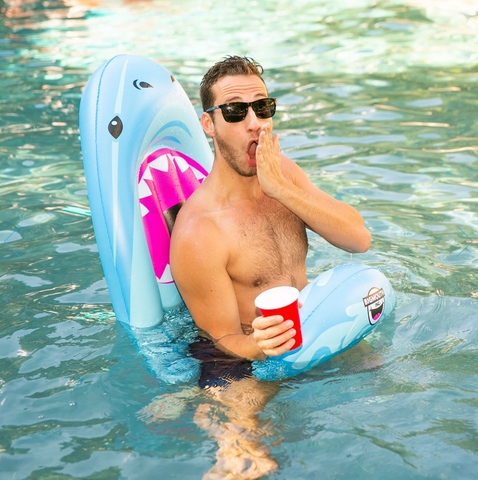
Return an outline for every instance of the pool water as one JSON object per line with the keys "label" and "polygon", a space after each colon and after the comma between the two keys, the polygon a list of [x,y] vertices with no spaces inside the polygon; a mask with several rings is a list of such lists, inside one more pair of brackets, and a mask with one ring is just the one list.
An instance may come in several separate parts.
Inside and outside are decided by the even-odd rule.
{"label": "pool water", "polygon": [[[0,479],[192,479],[203,478],[346,479],[475,479],[478,466],[478,227],[477,216],[478,4],[470,0],[373,1],[369,0],[213,1],[7,0],[0,2],[0,393]],[[263,396],[252,413],[246,404],[198,390],[196,366],[186,351],[196,332],[187,314],[173,316],[155,332],[128,332],[115,320],[97,251],[89,210],[79,142],[78,112],[82,89],[95,68],[117,53],[141,54],[161,63],[179,79],[199,113],[198,86],[205,71],[225,54],[246,54],[262,62],[270,94],[279,99],[274,128],[281,136],[281,151],[298,163],[319,188],[358,209],[374,239],[368,252],[351,256],[310,233],[307,266],[309,278],[340,264],[357,262],[379,267],[391,281],[399,297],[395,313],[378,326],[363,347],[289,380],[255,384]]]}

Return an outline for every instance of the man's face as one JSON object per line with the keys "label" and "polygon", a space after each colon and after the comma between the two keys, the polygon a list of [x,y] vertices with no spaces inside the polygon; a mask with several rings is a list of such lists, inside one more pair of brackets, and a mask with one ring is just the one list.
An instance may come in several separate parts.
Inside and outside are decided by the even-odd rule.
{"label": "man's face", "polygon": [[[215,146],[231,168],[239,174],[247,177],[256,175],[256,162],[255,153],[261,126],[267,123],[271,124],[272,131],[272,119],[258,119],[251,107],[249,107],[247,115],[243,121],[236,123],[226,123],[220,109],[211,112],[214,124],[214,130]],[[266,87],[260,78],[254,74],[221,77],[211,89],[215,99],[214,106],[232,102],[251,102],[268,96]]]}

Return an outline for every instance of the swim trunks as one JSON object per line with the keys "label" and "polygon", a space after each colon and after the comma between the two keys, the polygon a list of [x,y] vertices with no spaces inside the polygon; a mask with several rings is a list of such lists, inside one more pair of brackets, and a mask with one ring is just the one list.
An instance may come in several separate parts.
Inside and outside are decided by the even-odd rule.
{"label": "swim trunks", "polygon": [[235,381],[252,376],[252,362],[248,360],[233,357],[215,347],[214,343],[210,340],[204,337],[198,336],[197,340],[189,346],[192,356],[201,362],[200,377],[198,381],[199,387],[203,389],[211,387],[225,387]]}

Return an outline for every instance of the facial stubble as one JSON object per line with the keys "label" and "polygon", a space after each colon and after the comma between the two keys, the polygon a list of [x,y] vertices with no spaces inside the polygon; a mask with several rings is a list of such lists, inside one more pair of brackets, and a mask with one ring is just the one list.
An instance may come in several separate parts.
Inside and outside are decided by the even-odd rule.
{"label": "facial stubble", "polygon": [[250,170],[246,171],[241,168],[240,164],[244,154],[238,150],[234,148],[229,144],[216,132],[215,137],[215,143],[221,154],[231,168],[237,173],[242,176],[247,177],[251,177],[257,175],[257,167],[250,167]]}

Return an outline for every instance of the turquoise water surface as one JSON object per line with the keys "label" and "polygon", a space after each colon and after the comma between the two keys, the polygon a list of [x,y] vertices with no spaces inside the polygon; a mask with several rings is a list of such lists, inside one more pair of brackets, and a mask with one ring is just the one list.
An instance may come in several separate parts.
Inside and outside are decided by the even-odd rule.
{"label": "turquoise water surface", "polygon": [[[373,1],[369,0],[226,1],[158,0],[146,1],[86,0],[38,1],[0,0],[0,479],[66,480],[242,478],[307,479],[476,479],[478,468],[478,249],[477,203],[478,199],[478,4],[470,0]],[[226,54],[248,54],[263,64],[270,94],[279,100],[273,128],[281,135],[281,151],[298,163],[320,189],[358,208],[374,238],[368,253],[350,256],[310,233],[307,266],[310,279],[336,265],[354,262],[380,267],[397,291],[398,307],[359,348],[288,381],[253,383],[251,391],[227,398],[197,389],[196,372],[185,350],[196,333],[187,314],[171,317],[158,331],[137,333],[135,339],[115,320],[98,255],[90,216],[79,141],[78,112],[82,89],[95,68],[117,53],[141,54],[161,63],[181,82],[199,113],[198,84],[208,68]]]}

